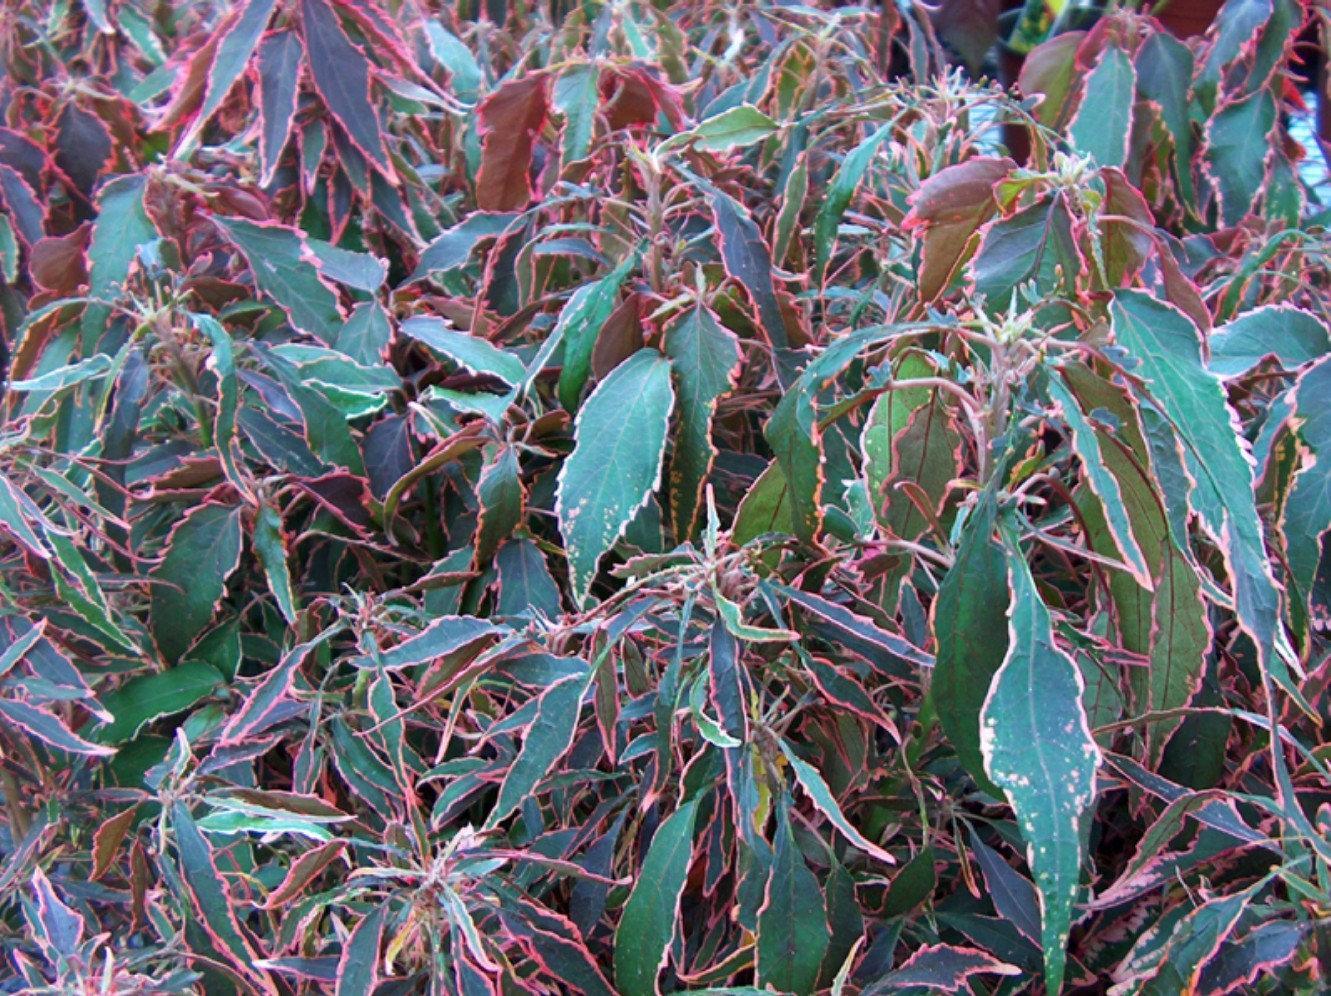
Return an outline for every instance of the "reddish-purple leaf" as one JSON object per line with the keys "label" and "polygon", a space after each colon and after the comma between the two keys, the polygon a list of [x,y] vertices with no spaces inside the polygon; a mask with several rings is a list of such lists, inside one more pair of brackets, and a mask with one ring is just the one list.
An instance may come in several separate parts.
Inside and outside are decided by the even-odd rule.
{"label": "reddish-purple leaf", "polygon": [[543,74],[533,74],[503,84],[482,103],[479,110],[483,143],[481,163],[476,182],[476,203],[482,211],[506,212],[524,209],[533,196],[529,176],[535,139],[546,121],[548,110],[547,81]]}
{"label": "reddish-purple leaf", "polygon": [[961,266],[969,259],[975,248],[974,236],[979,229],[999,209],[992,187],[1016,168],[1016,163],[1010,159],[979,157],[944,169],[926,180],[911,197],[911,210],[903,222],[905,228],[924,227],[919,275],[921,299],[927,302],[934,299],[946,289]]}
{"label": "reddish-purple leaf", "polygon": [[339,857],[348,845],[347,841],[338,839],[328,842],[302,854],[292,862],[282,883],[268,897],[264,905],[266,909],[278,908],[295,900],[326,867]]}
{"label": "reddish-purple leaf", "polygon": [[389,180],[397,181],[383,141],[383,129],[371,101],[369,60],[348,38],[342,28],[337,13],[326,0],[301,0],[300,8],[306,51],[314,84],[327,107],[356,148],[376,165]]}
{"label": "reddish-purple leaf", "polygon": [[269,34],[260,44],[257,61],[259,77],[259,155],[261,167],[260,183],[263,187],[271,182],[294,123],[303,50],[300,39],[293,30],[281,30]]}
{"label": "reddish-purple leaf", "polygon": [[40,190],[43,186],[43,173],[47,166],[48,158],[47,153],[41,147],[24,135],[7,128],[0,127],[0,163],[16,170],[32,190]]}
{"label": "reddish-purple leaf", "polygon": [[93,869],[90,875],[90,880],[95,881],[105,874],[114,860],[137,815],[137,806],[132,806],[103,822],[94,835],[92,851]]}

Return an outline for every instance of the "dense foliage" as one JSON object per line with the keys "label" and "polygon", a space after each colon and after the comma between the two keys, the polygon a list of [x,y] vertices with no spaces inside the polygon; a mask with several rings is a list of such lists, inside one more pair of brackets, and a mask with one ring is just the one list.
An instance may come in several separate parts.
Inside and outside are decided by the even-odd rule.
{"label": "dense foliage", "polygon": [[[278,993],[1031,992],[1321,992],[1331,958],[1331,781],[1327,772],[1331,381],[1326,215],[1286,134],[1294,39],[1313,13],[1292,0],[1231,0],[1207,37],[1180,42],[1129,10],[1048,40],[1027,57],[1017,97],[948,69],[930,22],[897,8],[705,3],[430,4],[428,0],[14,1],[0,19],[6,68],[0,148],[0,302],[10,361],[0,451],[0,932],[8,991]],[[1000,128],[1026,132],[1028,164],[1003,155]]]}

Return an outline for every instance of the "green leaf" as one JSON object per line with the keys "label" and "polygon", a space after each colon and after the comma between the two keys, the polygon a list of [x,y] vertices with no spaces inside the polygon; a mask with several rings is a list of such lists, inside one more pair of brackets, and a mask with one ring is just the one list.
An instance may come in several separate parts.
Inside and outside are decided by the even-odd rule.
{"label": "green leaf", "polygon": [[894,125],[889,123],[882,126],[847,154],[832,179],[815,220],[814,229],[814,281],[821,285],[829,264],[840,221],[860,183],[877,153],[879,147],[890,135]]}
{"label": "green leaf", "polygon": [[526,369],[517,357],[493,345],[488,340],[448,328],[439,318],[419,317],[406,320],[400,326],[401,333],[423,344],[431,351],[443,355],[473,373],[491,375],[512,386],[521,383],[526,374]]}
{"label": "green leaf", "polygon": [[727,274],[743,286],[756,305],[761,326],[772,346],[779,350],[785,350],[789,344],[785,320],[775,291],[770,251],[758,227],[739,204],[713,187],[709,197],[720,240],[722,258]]}
{"label": "green leaf", "polygon": [[346,941],[339,961],[335,996],[371,996],[379,979],[379,951],[388,908],[387,904],[380,904],[359,922]]}
{"label": "green leaf", "polygon": [[960,762],[983,789],[996,797],[1002,794],[986,773],[981,746],[981,714],[993,677],[1002,665],[1008,650],[1007,612],[1010,599],[1007,562],[1002,546],[994,540],[996,502],[994,494],[985,492],[967,522],[954,562],[940,586],[934,617],[937,652],[930,689],[938,719]]}
{"label": "green leaf", "polygon": [[1059,194],[1051,200],[1036,203],[992,224],[987,231],[972,265],[976,291],[985,296],[985,307],[991,313],[1006,312],[1010,306],[1013,293],[1019,286],[1033,282],[1037,296],[1047,297],[1071,285],[1072,278],[1081,271],[1083,264],[1072,229],[1072,216],[1063,195]]}
{"label": "green leaf", "polygon": [[158,234],[143,205],[143,197],[147,182],[145,174],[139,173],[116,178],[106,183],[97,194],[98,213],[88,251],[90,295],[95,298],[110,299],[114,288],[123,285],[128,276],[139,246],[157,239]]}
{"label": "green leaf", "polygon": [[484,468],[476,485],[476,495],[479,506],[479,518],[475,543],[475,562],[478,566],[490,563],[498,547],[523,520],[526,495],[521,479],[516,447],[504,446]]}
{"label": "green leaf", "polygon": [[101,706],[115,718],[97,731],[96,736],[101,743],[116,744],[135,738],[145,725],[160,718],[186,711],[213,693],[224,681],[220,671],[208,664],[196,661],[187,661],[170,669],[152,674],[136,676],[114,690],[101,694],[99,699]]}
{"label": "green leaf", "polygon": [[244,934],[234,912],[237,906],[215,864],[212,848],[193,820],[184,802],[172,802],[170,810],[172,828],[183,877],[193,908],[210,939],[240,974],[257,984],[260,991],[275,995],[278,990],[268,974],[254,967],[259,956]]}
{"label": "green leaf", "polygon": [[822,521],[821,494],[824,481],[823,469],[822,436],[808,391],[802,379],[795,383],[780,401],[764,429],[764,434],[778,461],[787,485],[786,500],[793,532],[802,542],[815,543]]}
{"label": "green leaf", "polygon": [[116,753],[114,749],[87,741],[72,732],[59,716],[22,701],[0,698],[0,715],[32,737],[60,750],[71,753],[92,756],[108,756]]}
{"label": "green leaf", "polygon": [[564,116],[564,127],[561,142],[562,163],[565,167],[584,158],[589,151],[599,103],[598,88],[600,71],[592,63],[573,63],[565,68],[557,78],[553,90],[554,107]]}
{"label": "green leaf", "polygon": [[657,829],[615,933],[614,962],[616,987],[623,996],[655,996],[657,974],[666,963],[679,916],[679,904],[693,856],[692,836],[699,799],[694,798],[672,813]]}
{"label": "green leaf", "polygon": [[260,45],[257,63],[259,84],[260,130],[258,146],[260,166],[260,187],[267,187],[272,181],[291,132],[297,108],[298,88],[303,49],[299,36],[292,29],[270,32]]}
{"label": "green leaf", "polygon": [[764,140],[777,130],[778,124],[751,104],[739,104],[703,121],[686,134],[696,148],[703,151],[723,153]]}
{"label": "green leaf", "polygon": [[319,239],[307,238],[306,242],[323,276],[345,286],[370,293],[376,292],[383,284],[387,275],[387,262],[371,254],[346,250]]}
{"label": "green leaf", "polygon": [[502,235],[520,216],[515,213],[475,212],[467,216],[463,221],[442,233],[422,251],[417,267],[410,278],[413,282],[434,273],[447,273],[465,267],[481,242]]}
{"label": "green leaf", "polygon": [[1259,665],[1291,689],[1287,672],[1276,656],[1277,642],[1284,639],[1279,613],[1279,596],[1266,553],[1264,530],[1256,506],[1252,464],[1220,380],[1203,365],[1199,332],[1187,316],[1141,291],[1118,291],[1111,307],[1112,325],[1117,342],[1141,363],[1133,372],[1144,379],[1185,445],[1190,473],[1196,482],[1191,502],[1207,531],[1219,541],[1233,585],[1239,623],[1256,644]]}
{"label": "green leaf", "polygon": [[459,98],[468,102],[473,102],[483,79],[483,73],[475,57],[465,43],[446,30],[436,18],[425,18],[424,23],[430,51],[436,61],[450,73],[452,88]]}
{"label": "green leaf", "polygon": [[740,504],[736,514],[731,538],[737,546],[742,546],[762,535],[771,534],[791,534],[793,530],[789,499],[789,489],[779,460],[773,460],[754,482]]}
{"label": "green leaf", "polygon": [[1263,89],[1246,98],[1227,102],[1214,114],[1208,129],[1208,142],[1205,154],[1211,168],[1225,226],[1234,226],[1253,210],[1265,185],[1270,148],[1269,137],[1276,123],[1276,105],[1270,90]]}
{"label": "green leaf", "polygon": [[850,822],[843,813],[830,788],[817,769],[801,760],[783,740],[781,748],[790,765],[796,780],[814,805],[848,841],[851,845],[864,851],[885,864],[896,864],[896,859],[889,853],[863,836]]}
{"label": "green leaf", "polygon": [[465,616],[446,616],[433,620],[426,628],[391,648],[368,656],[353,658],[351,662],[354,666],[392,671],[429,662],[455,652],[479,640],[504,633],[507,629],[479,618]]}
{"label": "green leaf", "polygon": [[1210,354],[1209,368],[1214,373],[1227,378],[1244,374],[1268,357],[1274,357],[1285,369],[1293,369],[1331,353],[1331,339],[1323,322],[1310,312],[1284,304],[1271,304],[1249,311],[1213,331],[1208,338]]}
{"label": "green leaf", "polygon": [[1089,486],[1100,499],[1105,512],[1109,529],[1120,555],[1138,584],[1148,589],[1155,587],[1152,575],[1132,526],[1117,479],[1108,469],[1102,456],[1099,438],[1076,399],[1058,376],[1054,374],[1048,381],[1050,396],[1061,408],[1072,434],[1073,448],[1081,462]]}
{"label": "green leaf", "polygon": [[370,63],[361,50],[351,43],[341,26],[337,12],[327,0],[300,0],[300,10],[309,71],[315,87],[327,107],[358,151],[371,160],[387,179],[396,177],[383,143],[384,131],[370,99]]}
{"label": "green leaf", "polygon": [[600,331],[614,310],[622,284],[629,273],[637,264],[636,254],[626,259],[600,280],[579,287],[564,306],[551,336],[564,342],[564,363],[558,380],[558,394],[560,402],[568,413],[576,412],[583,389],[592,371],[592,357]]}
{"label": "green leaf", "polygon": [[1075,661],[1054,642],[1050,615],[1038,593],[1025,556],[1013,540],[1007,550],[1012,597],[1007,654],[993,679],[981,715],[981,748],[987,774],[1008,796],[1027,848],[1027,856],[1041,900],[1045,984],[1050,993],[1060,992],[1065,973],[1067,940],[1077,897],[1083,859],[1084,822],[1095,796],[1095,774],[1100,762],[1100,751],[1091,735],[1082,701],[1083,683]]}
{"label": "green leaf", "polygon": [[734,387],[741,358],[738,340],[733,333],[721,326],[715,315],[701,302],[670,323],[665,332],[664,346],[679,382],[679,431],[670,467],[669,484],[671,513],[676,539],[683,541],[693,537],[701,494],[717,452],[711,440],[712,422],[718,399]]}
{"label": "green leaf", "polygon": [[561,614],[561,601],[558,587],[552,576],[540,547],[531,538],[515,537],[503,542],[495,556],[495,564],[499,579],[499,616],[512,616],[538,614],[554,620]]}
{"label": "green leaf", "polygon": [[378,302],[365,302],[355,306],[350,316],[338,333],[332,344],[335,349],[362,365],[375,366],[382,364],[384,353],[390,343],[392,331],[388,316],[383,307]]}
{"label": "green leaf", "polygon": [[1080,109],[1069,130],[1069,139],[1078,151],[1093,157],[1099,166],[1122,166],[1127,158],[1129,140],[1132,129],[1134,100],[1136,95],[1136,74],[1133,64],[1125,52],[1115,46],[1108,46],[1087,79]]}
{"label": "green leaf", "polygon": [[196,327],[209,338],[213,350],[208,362],[218,381],[218,399],[211,435],[229,479],[236,487],[245,488],[245,482],[236,463],[234,444],[239,393],[232,341],[225,328],[215,319],[209,316],[196,314],[191,316]]}
{"label": "green leaf", "polygon": [[261,224],[238,218],[226,219],[214,216],[212,220],[249,263],[258,288],[272,297],[288,316],[293,326],[327,344],[335,341],[344,322],[336,296],[323,282],[315,265],[309,261],[310,253],[303,234],[299,230],[272,223]]}
{"label": "green leaf", "polygon": [[196,638],[212,622],[215,609],[225,592],[226,580],[238,565],[241,552],[240,509],[218,504],[203,504],[182,518],[171,534],[165,556],[153,575],[154,583],[151,588],[150,618],[154,639],[164,659],[172,663],[178,661]]}
{"label": "green leaf", "polygon": [[756,972],[760,985],[786,993],[812,993],[817,987],[818,974],[830,940],[825,901],[817,879],[808,867],[794,840],[787,809],[783,804],[779,811],[772,864],[763,904],[759,911],[756,945]]}
{"label": "green leaf", "polygon": [[280,513],[270,505],[266,504],[260,506],[255,518],[252,542],[264,570],[269,588],[277,602],[279,608],[287,622],[294,625],[296,621],[297,609],[293,592]]}
{"label": "green leaf", "polygon": [[541,694],[535,716],[525,734],[522,747],[509,769],[501,787],[494,807],[482,829],[492,829],[521,805],[572,746],[580,711],[580,702],[588,687],[589,677],[574,675],[556,682]]}
{"label": "green leaf", "polygon": [[1294,617],[1301,621],[1309,617],[1314,585],[1322,558],[1323,538],[1331,528],[1331,357],[1326,357],[1307,369],[1295,383],[1292,421],[1303,455],[1284,502],[1280,523],[1289,570],[1292,593],[1301,610]]}
{"label": "green leaf", "polygon": [[674,402],[669,362],[653,350],[643,349],[620,365],[601,383],[583,405],[575,424],[575,448],[559,471],[556,512],[567,548],[573,595],[577,603],[585,605],[600,559],[625,532],[633,517],[659,485],[669,418]]}
{"label": "green leaf", "polygon": [[785,643],[797,641],[800,634],[784,629],[771,629],[750,625],[743,621],[743,608],[726,597],[713,586],[712,596],[719,616],[727,630],[738,639],[752,643],[764,643],[768,642]]}

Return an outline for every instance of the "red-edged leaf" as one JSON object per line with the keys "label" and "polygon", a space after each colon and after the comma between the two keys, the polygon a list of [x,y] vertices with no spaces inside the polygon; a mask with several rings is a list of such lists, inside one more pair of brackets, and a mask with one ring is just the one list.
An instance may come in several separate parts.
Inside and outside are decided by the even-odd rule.
{"label": "red-edged leaf", "polygon": [[55,164],[85,198],[90,194],[104,165],[112,152],[112,141],[108,128],[98,116],[70,103],[65,106],[57,120]]}
{"label": "red-edged leaf", "polygon": [[272,181],[281,154],[292,130],[297,104],[298,85],[304,50],[298,36],[291,29],[272,33],[262,41],[258,53],[260,131],[259,136],[259,155],[261,166],[260,185],[265,186]]}
{"label": "red-edged leaf", "polygon": [[745,288],[757,307],[761,326],[769,342],[778,349],[786,349],[789,343],[785,322],[775,291],[770,251],[757,226],[737,203],[719,191],[712,194],[710,201],[721,244],[723,263],[728,274]]}
{"label": "red-edged leaf", "polygon": [[926,667],[933,667],[934,657],[915,646],[903,637],[885,631],[868,618],[855,614],[845,607],[813,594],[789,587],[779,586],[778,590],[793,603],[810,612],[831,631],[844,646],[872,661],[888,658]]}
{"label": "red-edged leaf", "polygon": [[503,84],[482,103],[479,110],[483,143],[481,163],[476,182],[476,200],[480,210],[499,212],[521,210],[533,198],[529,175],[535,138],[545,123],[548,111],[547,81],[544,75],[534,74]]}
{"label": "red-edged leaf", "polygon": [[338,977],[335,996],[371,996],[380,977],[379,968],[379,951],[387,909],[385,905],[380,905],[357,925],[344,946],[338,966]]}
{"label": "red-edged leaf", "polygon": [[235,914],[236,904],[226,883],[218,871],[211,847],[182,802],[174,802],[171,808],[171,821],[185,886],[202,926],[218,949],[244,977],[255,983],[261,991],[277,996],[278,990],[269,974],[254,968],[259,955],[244,934]]}
{"label": "red-edged leaf", "polygon": [[15,230],[26,246],[34,246],[44,235],[45,213],[38,198],[19,173],[9,166],[0,164],[0,206],[7,208],[13,220]]}
{"label": "red-edged leaf", "polygon": [[333,626],[311,640],[297,646],[287,653],[278,665],[269,671],[224,729],[218,745],[224,747],[242,743],[254,732],[261,728],[266,718],[289,691],[297,669],[303,662],[305,657],[338,631],[341,626]]}
{"label": "red-edged leaf", "polygon": [[38,867],[33,872],[31,885],[36,904],[36,911],[40,934],[36,939],[44,947],[50,947],[57,955],[67,957],[75,955],[84,933],[85,925],[83,917],[62,901],[56,893],[45,873]]}
{"label": "red-edged leaf", "polygon": [[306,852],[293,861],[281,885],[269,895],[264,905],[266,909],[278,908],[296,899],[325,868],[340,856],[347,846],[348,842],[344,840],[334,840]]}
{"label": "red-edged leaf", "polygon": [[943,944],[921,947],[898,969],[878,981],[865,994],[883,994],[911,987],[928,987],[931,991],[953,993],[960,991],[971,976],[985,974],[1008,976],[1022,975],[1021,969],[1001,961],[986,952]]}
{"label": "red-edged leaf", "polygon": [[72,753],[93,756],[109,756],[115,753],[114,749],[88,742],[70,731],[64,721],[54,714],[21,701],[0,699],[0,714],[31,736],[60,750]]}
{"label": "red-edged leaf", "polygon": [[132,806],[117,815],[106,820],[94,834],[92,853],[93,859],[93,869],[90,875],[90,880],[95,881],[105,874],[114,860],[137,815],[137,806]]}
{"label": "red-edged leaf", "polygon": [[314,84],[327,107],[358,151],[370,159],[390,181],[397,181],[382,138],[383,130],[370,98],[370,63],[361,50],[351,43],[342,28],[336,11],[324,0],[301,0],[300,7],[306,51]]}
{"label": "red-edged leaf", "polygon": [[190,145],[220,106],[234,85],[244,72],[257,47],[273,11],[275,0],[251,0],[220,36],[216,55],[206,82],[203,105],[180,141],[180,145]]}
{"label": "red-edged leaf", "polygon": [[919,275],[921,299],[931,301],[946,289],[962,265],[969,259],[978,243],[975,236],[980,227],[996,213],[998,206],[992,187],[1017,167],[1012,159],[979,157],[944,169],[926,180],[911,198],[911,210],[904,222],[905,227],[924,227]]}

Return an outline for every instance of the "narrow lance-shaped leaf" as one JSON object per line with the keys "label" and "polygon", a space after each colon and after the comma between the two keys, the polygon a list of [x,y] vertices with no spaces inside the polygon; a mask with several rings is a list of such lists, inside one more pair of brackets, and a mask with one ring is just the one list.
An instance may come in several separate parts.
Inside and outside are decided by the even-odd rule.
{"label": "narrow lance-shaped leaf", "polygon": [[667,959],[678,918],[679,904],[693,856],[692,838],[698,802],[697,797],[684,804],[659,826],[652,840],[633,890],[626,904],[615,934],[614,959],[616,988],[624,996],[654,996],[658,992],[656,978]]}
{"label": "narrow lance-shaped leaf", "polygon": [[757,226],[739,204],[719,191],[713,191],[710,200],[720,239],[723,262],[727,273],[744,287],[757,306],[760,323],[770,344],[778,350],[785,350],[789,345],[785,322],[775,291],[770,251]]}
{"label": "narrow lance-shaped leaf", "polygon": [[1083,681],[1075,661],[1054,642],[1050,615],[1037,590],[1023,551],[1010,539],[1007,549],[1012,596],[1007,655],[993,679],[981,716],[981,748],[988,777],[1005,791],[1015,812],[1040,898],[1046,987],[1052,994],[1060,991],[1065,973],[1067,944],[1083,861],[1083,824],[1095,795],[1095,774],[1100,762],[1100,752],[1090,732],[1082,701]]}
{"label": "narrow lance-shaped leaf", "polygon": [[297,34],[289,29],[271,33],[260,44],[258,55],[260,130],[259,134],[260,186],[267,186],[272,180],[292,129],[296,112],[299,76],[303,58],[303,48]]}
{"label": "narrow lance-shaped leaf", "polygon": [[256,513],[252,542],[262,564],[271,591],[284,618],[291,624],[295,623],[297,609],[293,592],[280,513],[270,505],[264,503]]}
{"label": "narrow lance-shaped leaf", "polygon": [[518,385],[527,373],[521,361],[514,355],[491,344],[488,340],[449,328],[439,319],[428,317],[415,317],[402,322],[400,330],[404,335],[425,345],[431,352],[442,354],[471,372],[491,375],[510,385]]}
{"label": "narrow lance-shaped leaf", "polygon": [[1099,440],[1095,431],[1073,395],[1058,376],[1049,377],[1048,384],[1051,398],[1058,403],[1071,430],[1073,446],[1085,471],[1088,484],[1101,500],[1112,536],[1125,563],[1138,583],[1149,590],[1155,586],[1144,555],[1132,528],[1117,480],[1109,471],[1101,455]]}
{"label": "narrow lance-shaped leaf", "polygon": [[244,72],[259,43],[274,7],[276,0],[249,0],[240,14],[222,36],[208,77],[203,104],[178,144],[183,148],[190,147]]}
{"label": "narrow lance-shaped leaf", "polygon": [[1280,523],[1289,569],[1293,598],[1297,601],[1298,611],[1292,613],[1296,621],[1305,624],[1311,610],[1310,598],[1320,563],[1324,537],[1331,528],[1331,358],[1324,358],[1300,375],[1295,387],[1293,414],[1291,418],[1300,446],[1299,465],[1284,502]]}
{"label": "narrow lance-shaped leaf", "polygon": [[52,713],[22,701],[0,698],[0,716],[32,737],[60,750],[70,753],[92,756],[108,756],[115,753],[114,749],[101,745],[88,742],[71,731],[60,717]]}
{"label": "narrow lance-shaped leaf", "polygon": [[214,317],[203,315],[193,315],[192,319],[198,329],[206,334],[214,350],[207,362],[218,380],[218,401],[212,429],[212,437],[229,479],[238,489],[248,489],[236,463],[234,444],[238,398],[238,387],[232,341],[225,328]]}
{"label": "narrow lance-shaped leaf", "polygon": [[530,797],[538,784],[554,767],[572,745],[578,719],[581,699],[588,687],[590,678],[574,675],[556,682],[541,695],[535,717],[526,731],[521,750],[506,774],[494,807],[485,823],[485,829],[493,828]]}
{"label": "narrow lance-shaped leaf", "polygon": [[800,759],[786,743],[782,741],[781,748],[790,765],[796,780],[817,809],[822,812],[851,845],[865,851],[877,860],[889,865],[897,863],[895,857],[863,836],[844,815],[830,788],[816,768]]}
{"label": "narrow lance-shaped leaf", "polygon": [[171,822],[182,872],[190,897],[204,929],[219,950],[241,974],[257,985],[260,991],[276,995],[278,991],[272,979],[264,972],[254,967],[259,956],[244,934],[235,914],[236,905],[216,866],[211,846],[196,825],[184,803],[176,802],[171,805]]}
{"label": "narrow lance-shaped leaf", "polygon": [[370,63],[361,50],[351,43],[342,28],[336,10],[325,0],[301,0],[300,9],[305,45],[314,84],[329,110],[358,150],[373,162],[386,178],[395,181],[396,177],[383,143],[384,132],[370,99]]}
{"label": "narrow lance-shaped leaf", "polygon": [[388,907],[380,904],[359,922],[346,942],[338,966],[336,996],[371,996],[380,977],[379,966],[379,950]]}
{"label": "narrow lance-shaped leaf", "polygon": [[740,104],[702,121],[689,132],[681,135],[690,139],[695,148],[709,152],[723,153],[764,140],[775,132],[778,126],[769,116],[750,104]]}
{"label": "narrow lance-shaped leaf", "polygon": [[666,329],[664,345],[679,380],[679,433],[670,468],[669,485],[672,517],[676,538],[681,541],[691,538],[696,520],[701,492],[717,453],[711,438],[712,422],[718,398],[733,388],[741,357],[737,337],[721,325],[710,309],[699,303],[672,322]]}
{"label": "narrow lance-shaped leaf", "polygon": [[880,146],[890,135],[893,125],[889,123],[879,128],[846,156],[833,177],[814,224],[814,280],[821,284],[828,267],[841,219]]}
{"label": "narrow lance-shaped leaf", "polygon": [[633,517],[659,485],[669,417],[674,403],[669,361],[653,350],[643,349],[615,369],[584,403],[575,424],[575,448],[559,472],[556,512],[566,544],[574,599],[585,604],[600,559],[623,534]]}

